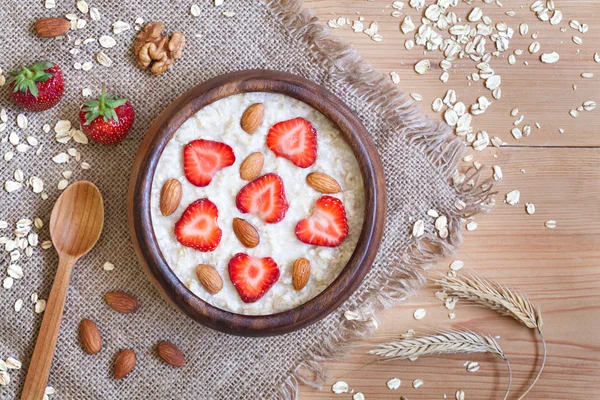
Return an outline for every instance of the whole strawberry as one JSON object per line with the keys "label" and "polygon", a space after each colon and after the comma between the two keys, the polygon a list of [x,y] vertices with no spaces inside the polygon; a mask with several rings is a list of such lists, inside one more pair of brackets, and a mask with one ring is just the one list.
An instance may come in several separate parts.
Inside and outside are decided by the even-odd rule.
{"label": "whole strawberry", "polygon": [[42,61],[28,67],[22,66],[20,70],[12,72],[9,81],[9,86],[10,94],[14,102],[19,106],[29,111],[38,112],[47,110],[55,106],[61,99],[64,92],[64,79],[60,68],[57,64],[46,61]]}
{"label": "whole strawberry", "polygon": [[105,94],[104,84],[101,95],[98,99],[86,101],[80,110],[79,117],[83,132],[92,140],[104,144],[118,144],[123,140],[133,125],[135,116],[134,110],[129,101],[125,98],[120,98],[111,94]]}

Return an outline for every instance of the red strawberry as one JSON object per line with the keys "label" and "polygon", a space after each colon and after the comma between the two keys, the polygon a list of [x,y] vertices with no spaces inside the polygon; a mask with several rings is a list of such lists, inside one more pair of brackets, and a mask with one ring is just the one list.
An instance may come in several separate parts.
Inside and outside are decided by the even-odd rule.
{"label": "red strawberry", "polygon": [[313,215],[298,222],[295,232],[299,240],[305,243],[313,245],[335,247],[341,244],[348,234],[348,228],[345,209],[341,201],[337,198],[330,196],[322,196],[316,202]]}
{"label": "red strawberry", "polygon": [[126,98],[120,98],[111,94],[105,94],[105,89],[103,84],[101,96],[98,99],[86,101],[80,110],[79,118],[83,132],[92,140],[104,144],[118,144],[123,140],[133,125],[135,117],[134,109],[130,103]]}
{"label": "red strawberry", "polygon": [[191,142],[186,145],[184,149],[184,172],[189,182],[196,186],[203,187],[209,185],[216,172],[229,166],[233,165],[236,159],[232,148],[228,145],[221,142],[199,139]]}
{"label": "red strawberry", "polygon": [[231,281],[237,290],[242,300],[246,303],[251,303],[260,299],[278,280],[281,272],[273,259],[269,257],[262,258],[252,257],[244,253],[237,253],[230,261],[228,265],[228,269]]}
{"label": "red strawberry", "polygon": [[284,218],[289,206],[285,194],[283,181],[279,176],[273,173],[268,173],[247,184],[241,189],[236,198],[236,205],[240,212],[245,213],[252,213],[258,215],[261,219],[267,223],[275,223],[279,222]]}
{"label": "red strawberry", "polygon": [[195,201],[189,205],[175,225],[175,232],[178,242],[185,246],[190,247],[203,252],[209,252],[214,250],[220,242],[222,235],[222,231],[219,227],[217,222],[218,216],[218,210],[215,204],[208,199],[204,198]]}
{"label": "red strawberry", "polygon": [[19,106],[29,111],[38,112],[47,110],[55,106],[61,99],[64,92],[64,79],[60,67],[56,64],[45,61],[41,61],[29,67],[22,66],[20,70],[11,73],[10,83],[9,87],[13,101]]}
{"label": "red strawberry", "polygon": [[306,168],[310,166],[315,162],[317,155],[317,144],[316,131],[313,125],[308,121],[299,117],[289,120],[280,122],[272,126],[268,133],[266,141],[267,145],[277,156],[289,159],[292,163],[301,168]]}

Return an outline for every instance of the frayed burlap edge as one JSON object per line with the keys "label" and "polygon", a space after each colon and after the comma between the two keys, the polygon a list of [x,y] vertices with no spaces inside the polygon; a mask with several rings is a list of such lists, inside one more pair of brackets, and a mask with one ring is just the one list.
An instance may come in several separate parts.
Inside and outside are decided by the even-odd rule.
{"label": "frayed burlap edge", "polygon": [[[347,83],[350,90],[361,99],[375,105],[382,119],[390,122],[391,127],[397,127],[397,133],[407,138],[411,144],[418,146],[445,179],[452,179],[465,152],[464,142],[453,134],[448,125],[435,123],[422,115],[416,105],[395,85],[361,58],[357,51],[343,41],[332,37],[329,32],[310,11],[303,9],[302,0],[267,0],[266,4],[270,12],[281,20],[293,39],[306,42],[313,51],[315,61],[326,67],[333,76]],[[434,232],[423,235],[404,255],[389,255],[391,268],[386,268],[386,272],[378,280],[377,291],[365,291],[358,301],[362,306],[357,311],[361,316],[360,320],[345,320],[334,334],[327,338],[312,350],[310,355],[292,371],[280,389],[280,399],[285,400],[297,399],[299,391],[298,384],[303,383],[315,388],[321,388],[326,378],[323,362],[344,358],[350,349],[349,342],[370,336],[375,328],[374,313],[378,310],[391,307],[402,302],[424,285],[426,281],[426,272],[441,258],[450,255],[462,241],[461,219],[481,211],[491,193],[491,181],[479,182],[479,174],[475,171],[467,171],[466,184],[454,188],[463,203],[448,216],[449,237],[441,240]]]}

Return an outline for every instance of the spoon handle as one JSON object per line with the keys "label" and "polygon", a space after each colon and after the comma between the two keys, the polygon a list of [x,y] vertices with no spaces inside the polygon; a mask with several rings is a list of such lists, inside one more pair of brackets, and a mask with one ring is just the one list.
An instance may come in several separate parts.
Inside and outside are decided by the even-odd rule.
{"label": "spoon handle", "polygon": [[65,302],[73,267],[77,259],[69,256],[60,255],[59,264],[44,314],[43,320],[38,335],[36,343],[20,400],[42,400],[47,385],[49,373],[59,332],[62,319]]}

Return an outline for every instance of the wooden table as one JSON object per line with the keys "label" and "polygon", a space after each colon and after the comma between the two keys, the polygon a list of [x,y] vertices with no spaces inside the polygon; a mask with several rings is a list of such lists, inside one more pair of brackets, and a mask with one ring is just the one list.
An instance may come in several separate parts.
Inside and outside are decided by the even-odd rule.
{"label": "wooden table", "polygon": [[[571,117],[568,112],[588,100],[600,101],[600,64],[593,62],[593,52],[600,52],[600,1],[555,1],[566,17],[557,27],[540,21],[528,8],[532,1],[505,0],[503,8],[476,0],[472,6],[462,3],[456,13],[463,18],[474,5],[480,6],[495,22],[503,21],[516,29],[521,22],[529,23],[529,35],[516,34],[510,44],[510,51],[490,63],[502,79],[503,98],[495,102],[484,115],[474,118],[473,127],[505,140],[505,147],[474,153],[476,160],[487,165],[501,165],[504,177],[497,185],[497,205],[491,213],[477,216],[478,229],[465,233],[466,239],[455,258],[440,261],[438,271],[446,271],[452,259],[459,259],[482,275],[520,289],[543,311],[548,349],[548,360],[544,374],[527,399],[600,399],[600,108]],[[411,399],[454,399],[456,390],[464,389],[467,399],[501,399],[507,383],[507,374],[502,362],[488,355],[460,355],[423,358],[414,362],[400,361],[377,363],[366,351],[368,347],[356,347],[346,361],[328,363],[330,378],[322,392],[301,386],[301,399],[351,399],[350,395],[334,395],[330,386],[337,380],[344,380],[356,391],[361,391],[367,399],[399,399],[401,395]],[[411,93],[422,94],[422,111],[436,119],[442,118],[431,111],[431,102],[453,88],[468,106],[480,95],[491,96],[480,81],[468,85],[466,75],[474,71],[474,63],[469,60],[454,62],[449,83],[439,81],[441,52],[432,52],[424,56],[421,46],[407,52],[404,47],[405,36],[398,30],[400,19],[390,16],[392,0],[367,1],[307,0],[305,6],[313,10],[323,23],[340,16],[356,19],[361,14],[366,24],[377,20],[384,40],[378,44],[362,33],[353,33],[349,26],[332,30],[333,34],[350,42],[365,59],[385,74],[395,70],[401,77],[401,87]],[[427,288],[401,306],[381,313],[378,335],[405,332],[408,328],[469,329],[500,336],[499,342],[510,358],[514,370],[513,399],[526,388],[539,366],[541,347],[532,332],[513,320],[484,309],[458,302],[455,320],[450,320],[446,309],[433,295],[433,288]],[[515,141],[509,132],[515,119],[509,112],[517,106],[528,124],[540,123],[541,129],[533,128],[530,136]],[[413,68],[414,62],[428,57],[437,67],[426,75],[417,75]],[[516,207],[503,204],[504,195],[514,189],[521,190],[521,202]],[[549,65],[540,63],[539,54],[557,50],[561,57],[557,64]],[[540,53],[532,55],[527,51],[532,33],[539,30]],[[567,26],[572,19],[589,24],[590,30],[583,35]],[[401,378],[403,386],[397,391],[387,390],[386,381],[393,377]],[[466,360],[480,361],[481,370],[469,374],[463,365]],[[506,58],[516,48],[525,50],[515,65],[509,65]],[[418,307],[426,307],[427,317],[420,321],[413,320],[412,313]],[[536,204],[535,215],[527,215],[523,205],[527,202]],[[411,382],[418,377],[426,382],[420,389],[412,389]],[[404,11],[419,21],[419,12],[409,8],[407,0]],[[557,220],[557,229],[544,228],[544,221]],[[582,36],[583,44],[578,46],[571,41],[574,35]],[[581,72],[594,72],[593,80],[580,77]],[[512,17],[504,14],[511,9],[517,13]],[[563,26],[568,28],[563,34],[558,28]]]}

